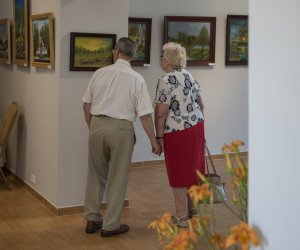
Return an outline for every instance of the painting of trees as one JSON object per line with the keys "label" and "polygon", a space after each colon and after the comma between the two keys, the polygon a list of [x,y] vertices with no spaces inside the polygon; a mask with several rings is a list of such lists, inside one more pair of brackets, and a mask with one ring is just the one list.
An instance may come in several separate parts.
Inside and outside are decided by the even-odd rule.
{"label": "painting of trees", "polygon": [[150,18],[129,18],[128,31],[128,37],[136,43],[136,53],[134,58],[131,64],[135,66],[140,66],[145,64],[150,63],[150,53],[151,35],[151,31],[152,19]]}
{"label": "painting of trees", "polygon": [[9,19],[1,19],[0,22],[0,63],[9,64],[11,64],[11,52],[10,39],[11,35],[10,30],[10,23]]}
{"label": "painting of trees", "polygon": [[55,62],[54,53],[54,26],[53,17],[52,13],[42,13],[44,14],[32,15],[30,18],[31,22],[30,24],[31,42],[32,58],[33,56],[32,66],[40,67],[44,67],[50,69],[54,69]]}
{"label": "painting of trees", "polygon": [[189,17],[165,16],[164,37],[164,42],[175,42],[180,44],[186,49],[187,55],[187,65],[206,65],[209,63],[213,63],[215,59],[214,53],[215,47],[215,31],[216,17]]}
{"label": "painting of trees", "polygon": [[70,70],[80,70],[93,71],[99,68],[112,64],[112,49],[114,48],[116,40],[116,35],[107,34],[87,33],[76,33],[71,33],[70,48]]}
{"label": "painting of trees", "polygon": [[13,29],[13,52],[14,64],[20,65],[23,66],[28,66],[29,60],[29,51],[28,22],[28,17],[29,11],[28,4],[28,0],[13,0],[13,13],[14,19],[13,24],[14,22]]}
{"label": "painting of trees", "polygon": [[227,15],[227,21],[226,44],[226,58],[225,65],[248,65],[248,15]]}
{"label": "painting of trees", "polygon": [[46,19],[39,19],[33,20],[32,24],[33,42],[33,53],[35,61],[45,62],[49,62],[50,60],[50,49],[49,28],[49,21],[46,17]]}

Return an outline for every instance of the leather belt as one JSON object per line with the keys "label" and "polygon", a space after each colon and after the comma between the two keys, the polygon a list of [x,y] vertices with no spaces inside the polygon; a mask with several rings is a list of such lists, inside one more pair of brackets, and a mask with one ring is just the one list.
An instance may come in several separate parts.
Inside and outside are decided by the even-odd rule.
{"label": "leather belt", "polygon": [[93,115],[96,117],[108,117],[110,116],[104,115],[100,114],[102,115]]}

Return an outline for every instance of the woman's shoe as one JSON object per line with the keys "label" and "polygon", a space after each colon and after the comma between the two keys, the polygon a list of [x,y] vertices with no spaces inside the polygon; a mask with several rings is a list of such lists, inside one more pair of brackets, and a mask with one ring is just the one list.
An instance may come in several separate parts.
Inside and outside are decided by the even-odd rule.
{"label": "woman's shoe", "polygon": [[177,226],[180,227],[185,228],[189,227],[189,222],[188,224],[189,217],[186,215],[180,217],[172,216],[171,218],[171,222],[172,224]]}
{"label": "woman's shoe", "polygon": [[195,208],[196,209],[193,209],[189,210],[188,215],[189,219],[191,219],[193,217],[199,217],[200,215],[200,211],[199,210]]}

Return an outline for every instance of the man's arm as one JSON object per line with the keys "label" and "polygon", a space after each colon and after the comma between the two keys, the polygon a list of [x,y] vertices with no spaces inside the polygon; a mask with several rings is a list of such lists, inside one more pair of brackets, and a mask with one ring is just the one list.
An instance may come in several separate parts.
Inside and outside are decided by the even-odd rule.
{"label": "man's arm", "polygon": [[159,143],[158,142],[155,137],[154,130],[153,122],[151,114],[147,114],[147,115],[142,116],[141,115],[140,120],[145,131],[149,139],[152,146],[152,153],[159,155],[161,154],[161,147]]}
{"label": "man's arm", "polygon": [[90,127],[90,123],[92,115],[91,115],[90,111],[91,107],[91,103],[88,103],[84,102],[83,105],[84,114],[86,122],[88,126],[89,129]]}

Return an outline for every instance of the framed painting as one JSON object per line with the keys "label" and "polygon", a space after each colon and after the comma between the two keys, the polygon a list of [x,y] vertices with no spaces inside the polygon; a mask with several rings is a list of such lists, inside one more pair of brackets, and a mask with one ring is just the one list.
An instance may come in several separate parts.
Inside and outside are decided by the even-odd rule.
{"label": "framed painting", "polygon": [[150,56],[151,40],[152,18],[140,18],[130,17],[129,19],[128,32],[128,37],[133,40],[136,44],[136,54],[133,61],[131,61],[131,65],[134,66],[143,66],[146,64],[150,64]]}
{"label": "framed painting", "polygon": [[14,17],[13,40],[13,51],[14,63],[18,65],[24,66],[28,66],[29,62],[29,50],[28,27],[28,0],[14,0],[14,4],[13,11]]}
{"label": "framed painting", "polygon": [[225,65],[248,65],[248,15],[227,15],[227,19],[226,42],[226,56]]}
{"label": "framed painting", "polygon": [[11,64],[11,38],[10,25],[10,21],[7,19],[3,19],[1,20],[0,21],[0,63],[5,64]]}
{"label": "framed painting", "polygon": [[186,49],[187,55],[187,66],[202,66],[209,65],[215,62],[215,48],[216,26],[216,17],[201,17],[179,16],[164,16],[164,43],[171,42],[175,42],[180,44]]}
{"label": "framed painting", "polygon": [[31,42],[32,66],[45,68],[54,69],[54,36],[53,31],[54,33],[53,18],[52,13],[43,13],[45,14],[32,15],[30,19],[30,26]]}
{"label": "framed painting", "polygon": [[70,35],[70,71],[94,71],[98,69],[112,64],[113,62],[112,50],[116,44],[116,34],[111,34],[89,33],[80,33],[72,32]]}

